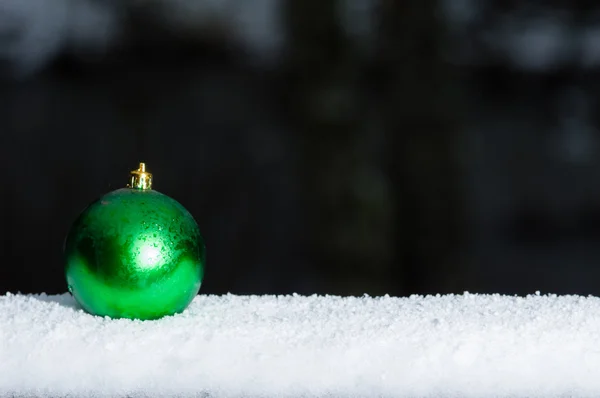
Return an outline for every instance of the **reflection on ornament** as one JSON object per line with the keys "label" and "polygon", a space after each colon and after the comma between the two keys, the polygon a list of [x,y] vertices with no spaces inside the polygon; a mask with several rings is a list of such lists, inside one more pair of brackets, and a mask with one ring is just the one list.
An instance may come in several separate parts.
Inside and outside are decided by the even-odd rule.
{"label": "reflection on ornament", "polygon": [[69,290],[82,308],[92,314],[117,318],[155,319],[183,311],[198,293],[204,276],[205,246],[197,225],[190,213],[177,201],[152,189],[152,176],[141,163],[139,169],[132,171],[129,187],[108,193],[87,207],[79,216],[69,231],[65,244],[66,265],[65,270]]}

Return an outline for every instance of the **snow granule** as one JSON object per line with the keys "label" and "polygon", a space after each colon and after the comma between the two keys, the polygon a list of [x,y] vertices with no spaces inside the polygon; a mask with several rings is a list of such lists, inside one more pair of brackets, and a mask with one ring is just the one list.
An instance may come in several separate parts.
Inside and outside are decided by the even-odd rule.
{"label": "snow granule", "polygon": [[131,396],[283,397],[517,397],[600,396],[600,299],[593,297],[542,295],[537,293],[527,297],[465,294],[461,295],[396,297],[276,296],[198,296],[184,313],[154,321],[113,320],[89,315],[80,309],[69,295],[0,295],[0,396],[91,396],[102,397]]}

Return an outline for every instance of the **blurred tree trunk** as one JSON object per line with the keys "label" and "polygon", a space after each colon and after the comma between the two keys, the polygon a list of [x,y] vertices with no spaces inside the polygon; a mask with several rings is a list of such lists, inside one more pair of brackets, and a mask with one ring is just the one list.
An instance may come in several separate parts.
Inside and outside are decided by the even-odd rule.
{"label": "blurred tree trunk", "polygon": [[454,85],[457,77],[443,59],[445,47],[443,25],[437,18],[436,2],[414,0],[409,2],[382,1],[380,18],[381,26],[377,60],[381,91],[380,106],[389,144],[390,174],[393,180],[397,210],[395,222],[397,244],[392,278],[404,293],[433,293],[456,292],[464,288],[464,271],[461,259],[464,229],[464,197],[459,156],[461,137],[458,114],[460,99]]}
{"label": "blurred tree trunk", "polygon": [[[390,290],[388,274],[391,262],[391,216],[392,210],[388,185],[382,167],[382,132],[373,130],[372,103],[365,89],[365,61],[339,25],[338,3],[333,0],[288,0],[286,17],[290,42],[290,50],[285,68],[285,104],[297,138],[299,173],[303,182],[302,198],[312,214],[308,221],[310,234],[306,242],[310,266],[319,268],[313,273],[327,279],[320,281],[330,294],[383,294]],[[316,292],[323,289],[315,285]]]}

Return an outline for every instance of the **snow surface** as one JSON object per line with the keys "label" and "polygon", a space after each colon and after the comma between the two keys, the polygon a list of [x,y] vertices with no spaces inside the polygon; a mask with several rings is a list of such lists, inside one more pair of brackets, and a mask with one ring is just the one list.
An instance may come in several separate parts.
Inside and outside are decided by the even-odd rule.
{"label": "snow surface", "polygon": [[600,299],[594,297],[533,295],[526,297],[466,294],[460,295],[396,298],[312,296],[198,296],[185,313],[155,321],[114,320],[88,315],[80,310],[69,295],[50,296],[12,295],[0,296],[0,396],[117,396],[308,397],[319,396],[352,397],[511,397],[600,396]]}
{"label": "snow surface", "polygon": [[[168,31],[184,35],[223,35],[239,45],[259,67],[276,66],[288,45],[282,12],[286,0],[0,0],[0,66],[7,65],[12,74],[25,77],[41,70],[59,54],[67,53],[84,58],[90,55],[101,54],[118,46],[127,35],[128,28],[127,15],[155,16],[157,23]],[[485,0],[441,0],[439,12],[453,36],[454,45],[449,58],[459,64],[484,64],[488,62],[500,62],[523,70],[540,71],[566,66],[593,68],[600,66],[600,9],[594,9],[587,12],[585,21],[574,19],[572,13],[546,5],[533,10],[525,5],[506,15],[492,11],[492,2]],[[338,9],[340,25],[346,33],[360,48],[368,53],[377,37],[376,17],[382,0],[340,0]],[[486,28],[480,33],[469,30],[474,26],[482,24],[482,18],[490,11],[496,16],[492,21],[485,22]],[[482,48],[474,50],[471,42],[478,42]],[[492,59],[486,58],[493,53]]]}

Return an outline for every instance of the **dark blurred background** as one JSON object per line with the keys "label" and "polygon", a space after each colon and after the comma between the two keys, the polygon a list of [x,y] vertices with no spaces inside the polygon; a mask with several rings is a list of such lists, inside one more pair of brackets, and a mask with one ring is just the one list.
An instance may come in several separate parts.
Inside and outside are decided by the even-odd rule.
{"label": "dark blurred background", "polygon": [[0,0],[0,292],[65,293],[62,257],[62,242],[74,218],[92,200],[127,183],[129,172],[143,160],[154,175],[156,189],[180,201],[197,219],[208,246],[207,272],[201,293],[274,294],[284,293],[361,295],[490,292],[511,294],[544,293],[600,294],[600,7],[593,1],[408,0]]}

